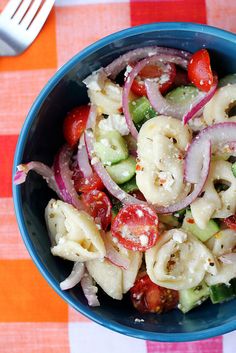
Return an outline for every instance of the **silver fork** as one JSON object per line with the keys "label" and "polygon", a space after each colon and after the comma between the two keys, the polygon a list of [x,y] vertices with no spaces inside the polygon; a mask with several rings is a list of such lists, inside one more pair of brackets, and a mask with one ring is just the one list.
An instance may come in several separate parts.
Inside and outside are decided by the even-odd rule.
{"label": "silver fork", "polygon": [[0,15],[0,56],[14,56],[21,53],[32,43],[39,33],[45,22],[54,4],[55,0],[45,0],[41,8],[42,0],[10,0]]}

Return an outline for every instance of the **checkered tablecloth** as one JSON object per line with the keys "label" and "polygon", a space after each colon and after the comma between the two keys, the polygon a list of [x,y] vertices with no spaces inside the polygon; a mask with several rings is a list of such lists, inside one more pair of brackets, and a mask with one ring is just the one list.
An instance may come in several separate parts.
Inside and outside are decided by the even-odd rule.
{"label": "checkered tablecloth", "polygon": [[[81,49],[106,35],[130,26],[157,21],[187,21],[201,23],[206,23],[236,32],[236,0],[159,0],[154,1],[130,0],[57,0],[56,5],[42,31],[31,47],[22,56],[9,58],[0,58],[0,353],[132,353],[236,353],[236,332],[204,341],[176,344],[147,342],[123,336],[108,330],[90,321],[69,307],[51,288],[39,273],[29,256],[21,239],[14,215],[11,185],[11,173],[13,157],[18,135],[29,108],[41,89],[58,68]],[[1,11],[8,0],[0,0]]]}

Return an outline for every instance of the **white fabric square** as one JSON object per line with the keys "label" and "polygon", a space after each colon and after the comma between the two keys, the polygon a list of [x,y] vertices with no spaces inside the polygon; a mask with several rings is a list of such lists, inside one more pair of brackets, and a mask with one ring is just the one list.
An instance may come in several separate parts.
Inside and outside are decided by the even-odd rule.
{"label": "white fabric square", "polygon": [[236,343],[236,331],[234,331],[227,334],[223,335],[223,353],[235,353],[236,351],[235,345]]}
{"label": "white fabric square", "polygon": [[81,322],[79,323],[69,323],[69,331],[70,353],[124,353],[128,352],[141,353],[147,353],[146,342],[143,340],[137,339],[123,335],[119,334],[101,326],[92,322]]}

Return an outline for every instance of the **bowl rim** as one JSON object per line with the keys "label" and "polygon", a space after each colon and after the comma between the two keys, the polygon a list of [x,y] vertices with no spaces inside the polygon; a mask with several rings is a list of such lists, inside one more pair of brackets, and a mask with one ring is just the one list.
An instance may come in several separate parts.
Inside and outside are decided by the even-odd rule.
{"label": "bowl rim", "polygon": [[[200,340],[224,334],[236,329],[236,320],[231,321],[216,327],[195,332],[179,333],[157,333],[150,331],[144,331],[126,326],[115,322],[104,319],[99,315],[92,311],[89,307],[77,302],[70,296],[68,292],[61,290],[58,283],[53,277],[44,265],[36,251],[27,231],[22,210],[21,187],[15,185],[12,181],[14,207],[18,225],[22,237],[26,247],[32,259],[43,276],[60,297],[75,309],[91,320],[105,327],[122,334],[145,340],[165,342],[180,342]],[[156,23],[146,24],[125,29],[109,35],[95,42],[82,50],[65,63],[52,77],[47,83],[36,98],[28,113],[21,130],[18,140],[15,152],[13,166],[13,176],[17,165],[21,163],[24,150],[28,134],[35,117],[38,113],[45,99],[65,74],[72,69],[79,62],[89,55],[116,40],[123,39],[135,35],[156,31],[168,31],[172,30],[179,31],[201,32],[230,41],[236,44],[236,35],[230,32],[211,26],[186,22],[162,22]]]}

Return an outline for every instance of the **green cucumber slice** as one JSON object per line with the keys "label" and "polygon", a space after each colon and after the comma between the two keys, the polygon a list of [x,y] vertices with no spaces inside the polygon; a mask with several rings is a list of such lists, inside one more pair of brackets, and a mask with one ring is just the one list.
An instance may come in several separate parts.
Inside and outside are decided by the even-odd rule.
{"label": "green cucumber slice", "polygon": [[134,175],[134,177],[125,183],[119,186],[127,193],[130,193],[138,190],[138,187],[136,183],[136,178]]}
{"label": "green cucumber slice", "polygon": [[130,157],[125,160],[122,161],[117,164],[111,166],[107,166],[106,169],[109,174],[114,181],[118,184],[122,184],[128,181],[135,175],[136,169],[136,161],[134,157]]}
{"label": "green cucumber slice", "polygon": [[167,215],[161,214],[158,216],[160,221],[161,222],[168,225],[172,227],[179,227],[180,224],[179,223],[178,218],[172,215]]}
{"label": "green cucumber slice", "polygon": [[132,118],[135,123],[138,124],[144,120],[148,120],[151,118],[155,117],[157,114],[155,110],[152,107],[149,101],[146,97],[141,97],[140,99],[134,100],[129,103],[129,107]]}
{"label": "green cucumber slice", "polygon": [[172,103],[176,103],[185,105],[198,95],[199,92],[197,88],[193,86],[180,86],[167,93],[167,96],[166,94],[165,98]]}
{"label": "green cucumber slice", "polygon": [[101,160],[104,165],[111,165],[119,162],[128,158],[128,150],[127,145],[124,139],[119,132],[115,131],[110,131],[108,132],[102,132],[98,134],[94,147],[96,154]]}
{"label": "green cucumber slice", "polygon": [[196,225],[192,216],[191,211],[188,210],[185,215],[185,216],[182,227],[188,232],[188,231],[195,236],[200,240],[203,242],[207,241],[207,240],[220,230],[220,228],[218,224],[213,220],[210,220],[207,225],[205,229],[201,229]]}
{"label": "green cucumber slice", "polygon": [[210,286],[210,298],[213,304],[221,303],[232,299],[236,296],[234,292],[234,287],[231,285],[227,285],[223,283],[221,284],[219,284]]}
{"label": "green cucumber slice", "polygon": [[182,290],[179,291],[179,309],[184,313],[186,313],[192,309],[202,304],[209,296],[209,288],[206,284],[205,282],[201,282],[199,285],[193,288]]}

